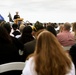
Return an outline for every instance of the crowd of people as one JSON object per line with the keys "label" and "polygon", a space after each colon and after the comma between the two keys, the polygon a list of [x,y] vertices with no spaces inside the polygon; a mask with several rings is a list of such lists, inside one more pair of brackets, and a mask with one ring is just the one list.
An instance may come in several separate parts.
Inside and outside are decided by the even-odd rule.
{"label": "crowd of people", "polygon": [[[75,75],[76,63],[76,31],[76,22],[74,23],[70,23],[66,22],[59,25],[58,24],[59,30],[55,30],[56,27],[57,29],[57,25],[54,23],[49,22],[49,23],[44,24],[38,21],[37,21],[33,24],[25,24],[21,23],[19,26],[17,23],[10,24],[10,23],[5,21],[1,21],[0,24],[0,65],[7,63],[14,62],[25,62],[25,65],[23,69],[21,74],[24,75]],[[14,19],[18,18],[21,16],[14,16]],[[72,31],[71,29],[72,27]]]}

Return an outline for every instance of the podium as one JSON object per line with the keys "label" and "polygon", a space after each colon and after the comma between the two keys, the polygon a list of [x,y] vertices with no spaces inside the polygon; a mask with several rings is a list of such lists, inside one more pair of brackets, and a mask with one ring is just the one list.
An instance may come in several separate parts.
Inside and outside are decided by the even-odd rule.
{"label": "podium", "polygon": [[18,18],[14,20],[14,23],[17,24],[21,23],[23,20],[23,18]]}

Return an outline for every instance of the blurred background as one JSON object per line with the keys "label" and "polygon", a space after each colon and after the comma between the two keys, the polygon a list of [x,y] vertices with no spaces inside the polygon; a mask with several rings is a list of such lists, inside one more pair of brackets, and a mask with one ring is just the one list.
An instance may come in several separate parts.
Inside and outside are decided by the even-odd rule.
{"label": "blurred background", "polygon": [[55,23],[60,22],[75,22],[76,20],[76,0],[0,0],[0,13],[4,18],[6,21],[10,21],[9,20],[8,16],[10,12],[11,15],[13,19],[14,16],[16,11],[18,11],[21,18],[24,18],[24,21],[36,22],[37,20],[41,22],[57,22]]}

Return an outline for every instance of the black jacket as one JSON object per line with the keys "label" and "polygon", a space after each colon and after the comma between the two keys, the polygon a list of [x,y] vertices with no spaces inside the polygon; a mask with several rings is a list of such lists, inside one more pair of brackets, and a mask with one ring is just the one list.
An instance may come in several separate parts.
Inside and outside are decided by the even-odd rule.
{"label": "black jacket", "polygon": [[24,44],[24,49],[23,60],[25,61],[28,56],[33,53],[34,53],[35,48],[36,40],[34,40],[29,42],[28,42]]}
{"label": "black jacket", "polygon": [[74,44],[70,49],[69,53],[75,66],[76,69],[76,44]]}
{"label": "black jacket", "polygon": [[10,43],[0,39],[0,65],[6,63],[13,62],[17,61],[15,62],[20,61],[21,61],[21,57],[22,58],[19,54],[19,49],[22,49],[23,47],[23,45],[22,45],[17,41],[18,40],[12,37],[12,41],[14,42]]}

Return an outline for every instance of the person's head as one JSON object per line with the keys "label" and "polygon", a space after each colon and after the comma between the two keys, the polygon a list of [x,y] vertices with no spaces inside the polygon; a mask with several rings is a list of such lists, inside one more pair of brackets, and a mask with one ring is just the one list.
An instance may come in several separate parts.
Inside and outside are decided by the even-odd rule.
{"label": "person's head", "polygon": [[25,26],[23,29],[23,33],[26,34],[31,34],[32,32],[32,27],[30,26]]}
{"label": "person's head", "polygon": [[18,15],[18,12],[16,12],[16,15]]}
{"label": "person's head", "polygon": [[42,23],[38,21],[36,21],[36,23],[34,25],[35,29],[34,27],[35,31],[37,31],[44,28]]}
{"label": "person's head", "polygon": [[64,24],[64,30],[70,31],[71,25],[71,24],[67,22],[65,23]]}
{"label": "person's head", "polygon": [[20,41],[21,40],[23,44],[27,42],[32,41],[34,39],[32,35],[32,30],[31,26],[25,26],[22,33],[21,37]]}
{"label": "person's head", "polygon": [[59,32],[62,32],[64,28],[64,25],[60,25],[59,30]]}
{"label": "person's head", "polygon": [[53,26],[49,25],[46,27],[46,29],[56,36],[57,36],[56,30],[55,30]]}
{"label": "person's head", "polygon": [[[23,41],[23,37],[24,38],[28,36],[32,36],[31,32],[32,34],[32,30],[31,26],[25,26],[23,29],[21,37]],[[26,39],[25,38],[25,40],[26,40]]]}
{"label": "person's head", "polygon": [[11,29],[11,24],[8,22],[2,25],[2,27],[4,27],[10,35]]}
{"label": "person's head", "polygon": [[35,52],[34,51],[35,56],[34,54],[35,60],[35,68],[36,72],[40,75],[64,75],[70,70],[71,66],[71,61],[69,57],[68,55],[67,57],[67,55],[60,44],[55,36],[50,32],[46,30],[43,31],[39,34],[37,38]]}
{"label": "person's head", "polygon": [[19,27],[20,32],[22,33],[25,26],[24,24],[21,24]]}
{"label": "person's head", "polygon": [[18,24],[15,24],[15,22],[12,26],[13,30],[19,29],[18,28]]}
{"label": "person's head", "polygon": [[7,29],[1,26],[0,27],[0,43],[2,41],[4,43],[11,43],[12,41],[13,40],[9,37],[11,36],[9,35],[7,30],[5,30]]}
{"label": "person's head", "polygon": [[32,35],[35,36],[36,32],[37,32],[42,29],[44,29],[43,24],[41,22],[37,21],[36,22],[34,25],[33,27],[32,25]]}

